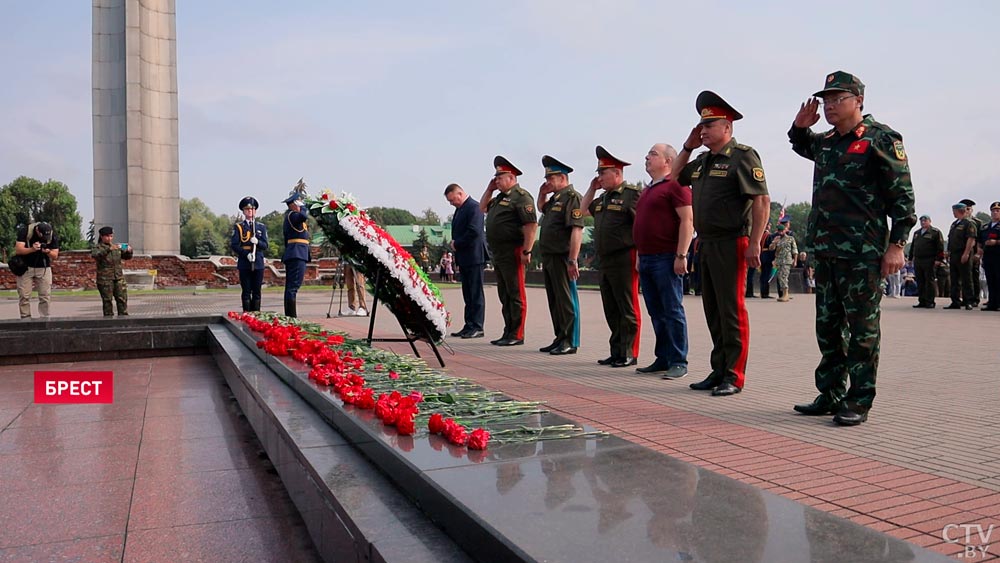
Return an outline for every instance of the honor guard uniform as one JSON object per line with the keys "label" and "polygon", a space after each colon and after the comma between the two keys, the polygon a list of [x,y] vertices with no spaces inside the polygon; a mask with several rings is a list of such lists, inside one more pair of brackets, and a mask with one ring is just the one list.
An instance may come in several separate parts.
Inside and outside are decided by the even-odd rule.
{"label": "honor guard uniform", "polygon": [[[531,194],[519,186],[515,181],[508,190],[502,190],[486,204],[486,238],[492,257],[504,322],[504,332],[500,339],[490,341],[493,345],[510,346],[523,344],[527,305],[525,291],[525,263],[530,256],[533,240],[526,240],[524,226],[537,224],[537,218]],[[504,157],[496,156],[494,160],[494,182],[503,175],[509,174],[515,178],[523,173]]]}
{"label": "honor guard uniform", "polygon": [[[730,395],[740,392],[744,386],[749,349],[750,326],[745,304],[745,290],[747,267],[746,255],[753,225],[751,213],[754,197],[769,195],[758,151],[731,138],[714,152],[704,151],[687,163],[678,176],[679,183],[691,186],[694,226],[700,245],[699,255],[704,312],[713,343],[710,359],[712,371],[704,381],[689,385],[693,390],[712,390],[713,395]],[[701,127],[710,127],[725,120],[730,123],[742,119],[743,115],[715,93],[703,90],[695,100]],[[759,246],[759,239],[752,243]]]}
{"label": "honor guard uniform", "polygon": [[569,182],[568,176],[574,169],[546,154],[542,159],[547,186],[557,182],[555,190],[540,195],[538,203],[543,216],[540,222],[539,250],[541,254],[545,288],[555,337],[552,343],[538,350],[554,355],[575,354],[579,345],[580,333],[580,314],[576,280],[578,276],[578,257],[584,223],[581,207],[581,196]]}
{"label": "honor guard uniform", "polygon": [[637,269],[637,253],[633,237],[633,228],[640,191],[634,187],[626,185],[621,179],[623,168],[631,164],[613,156],[601,146],[596,146],[599,180],[605,171],[617,170],[618,184],[613,186],[602,183],[604,193],[590,202],[588,212],[595,218],[593,235],[598,264],[600,289],[605,317],[611,333],[609,341],[611,357],[599,362],[614,367],[636,366],[640,341],[640,328],[639,281]]}
{"label": "honor guard uniform", "polygon": [[297,293],[303,282],[307,263],[311,260],[309,250],[311,240],[307,222],[308,216],[303,210],[303,201],[304,193],[294,192],[282,202],[287,203],[288,209],[285,214],[283,224],[283,233],[286,247],[282,258],[286,273],[284,296],[284,307],[285,315],[291,317],[297,317],[296,303]]}
{"label": "honor guard uniform", "polygon": [[989,311],[1000,311],[1000,201],[993,201],[990,206],[990,221],[981,228],[979,242],[982,249],[982,262],[986,275],[988,294],[988,300],[982,310]]}
{"label": "honor guard uniform", "polygon": [[264,258],[268,245],[268,237],[266,227],[263,223],[256,221],[256,214],[259,207],[259,201],[248,195],[239,202],[239,207],[244,216],[244,220],[235,224],[231,238],[231,249],[237,257],[237,266],[241,289],[241,299],[243,311],[260,311],[261,303],[261,290],[265,265]]}
{"label": "honor guard uniform", "polygon": [[92,249],[91,254],[96,262],[96,284],[102,300],[103,316],[112,317],[114,312],[112,298],[117,306],[118,316],[127,316],[127,285],[123,271],[122,260],[130,260],[133,256],[133,249],[126,243],[117,244],[113,243],[113,227],[105,226],[98,230],[99,238],[97,245]]}

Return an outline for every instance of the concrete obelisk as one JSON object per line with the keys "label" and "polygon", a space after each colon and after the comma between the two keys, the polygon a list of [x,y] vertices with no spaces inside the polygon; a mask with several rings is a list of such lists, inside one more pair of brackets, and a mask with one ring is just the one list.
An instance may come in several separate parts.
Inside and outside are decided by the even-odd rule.
{"label": "concrete obelisk", "polygon": [[139,254],[178,254],[180,250],[179,219],[178,105],[176,63],[176,21],[174,0],[93,0],[93,31],[92,68],[94,167],[94,213],[96,226],[110,225],[114,227],[116,241],[129,242]]}

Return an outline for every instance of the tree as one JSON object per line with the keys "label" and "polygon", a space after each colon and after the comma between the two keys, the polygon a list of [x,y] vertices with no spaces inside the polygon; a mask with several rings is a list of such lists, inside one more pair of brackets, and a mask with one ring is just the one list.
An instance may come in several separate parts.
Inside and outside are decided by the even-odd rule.
{"label": "tree", "polygon": [[269,258],[279,258],[284,254],[285,246],[283,232],[284,213],[279,211],[273,211],[257,219],[267,228],[269,242],[267,256]]}
{"label": "tree", "polygon": [[78,211],[78,202],[64,183],[50,179],[44,182],[24,176],[20,176],[8,184],[0,187],[0,245],[5,261],[7,255],[12,253],[16,240],[17,226],[42,221],[50,223],[60,240],[61,249],[68,250],[85,248],[85,243],[82,238],[81,227],[82,221]]}
{"label": "tree", "polygon": [[981,224],[988,226],[992,220],[990,214],[981,211],[976,213],[975,217],[979,220]]}
{"label": "tree", "polygon": [[230,253],[228,241],[234,222],[239,219],[225,215],[215,215],[198,197],[191,200],[181,200],[180,207],[180,227],[181,253],[192,258],[205,255],[224,255]]}
{"label": "tree", "polygon": [[419,219],[419,224],[431,226],[441,226],[441,221],[439,215],[429,207],[422,211],[422,215]]}
{"label": "tree", "polygon": [[420,220],[410,212],[404,209],[389,207],[377,207],[368,207],[367,212],[370,218],[378,225],[384,227],[390,225],[411,225],[420,224]]}

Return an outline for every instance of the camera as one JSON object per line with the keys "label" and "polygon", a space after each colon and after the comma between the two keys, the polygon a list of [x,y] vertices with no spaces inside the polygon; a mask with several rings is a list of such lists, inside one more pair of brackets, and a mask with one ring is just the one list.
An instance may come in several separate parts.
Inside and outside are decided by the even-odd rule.
{"label": "camera", "polygon": [[49,249],[50,246],[49,243],[44,242],[40,242],[40,246],[39,250],[44,250]]}

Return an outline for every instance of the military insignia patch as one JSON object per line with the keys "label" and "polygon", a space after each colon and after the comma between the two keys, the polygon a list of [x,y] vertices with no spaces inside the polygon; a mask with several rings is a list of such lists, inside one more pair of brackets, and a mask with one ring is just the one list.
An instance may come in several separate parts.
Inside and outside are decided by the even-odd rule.
{"label": "military insignia patch", "polygon": [[524,208],[526,212],[530,212],[529,213],[534,211],[534,209],[532,205],[528,205]]}
{"label": "military insignia patch", "polygon": [[902,141],[895,141],[893,144],[893,148],[897,159],[904,161],[907,159]]}
{"label": "military insignia patch", "polygon": [[582,218],[582,211],[579,209],[574,209],[572,212],[572,216],[575,220],[576,219]]}
{"label": "military insignia patch", "polygon": [[752,170],[753,176],[755,180],[760,182],[764,181],[765,177],[763,169],[755,166]]}
{"label": "military insignia patch", "polygon": [[864,140],[854,142],[850,145],[847,151],[848,154],[864,154],[868,150],[870,142],[866,140]]}
{"label": "military insignia patch", "polygon": [[835,78],[835,75],[833,74],[829,74],[827,78],[827,83],[828,83],[832,82]]}

